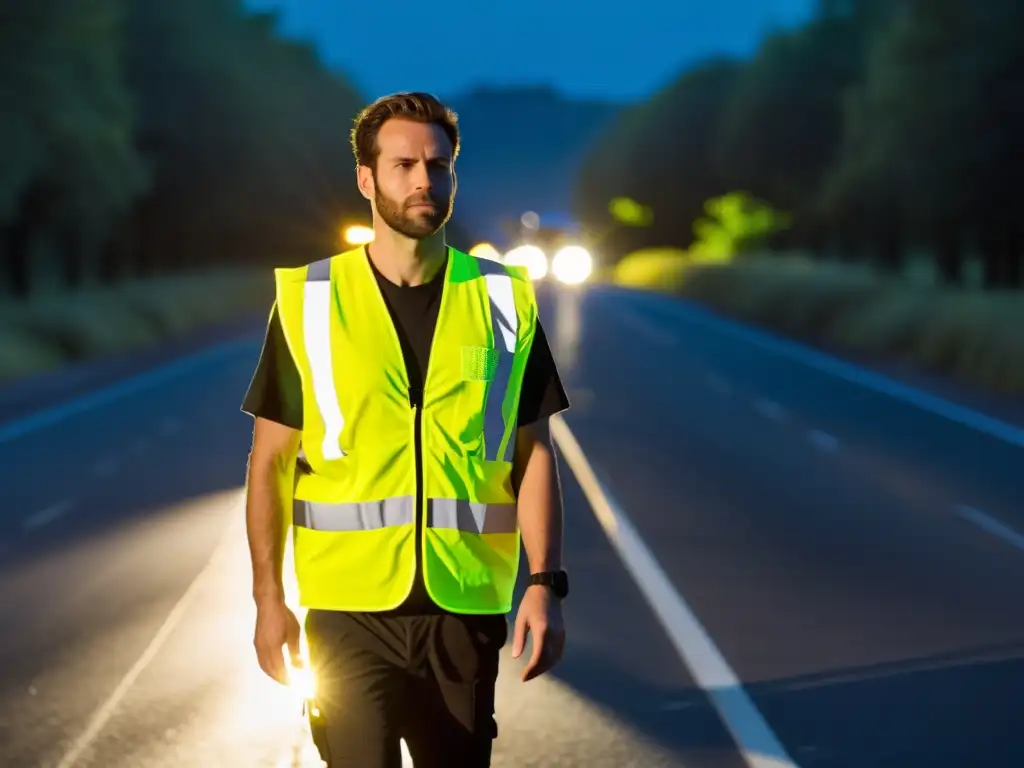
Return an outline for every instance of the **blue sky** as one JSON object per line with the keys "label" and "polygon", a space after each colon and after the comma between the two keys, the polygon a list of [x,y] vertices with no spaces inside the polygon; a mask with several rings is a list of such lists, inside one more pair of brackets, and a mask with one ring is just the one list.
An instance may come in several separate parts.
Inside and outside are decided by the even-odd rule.
{"label": "blue sky", "polygon": [[552,84],[572,96],[634,101],[650,95],[699,58],[718,53],[748,55],[770,28],[797,25],[809,16],[815,0],[627,0],[613,4],[607,0],[445,0],[431,3],[406,0],[246,0],[250,8],[276,7],[281,11],[284,34],[313,41],[327,65],[347,73],[368,99],[397,90],[427,90],[451,98],[478,84]]}

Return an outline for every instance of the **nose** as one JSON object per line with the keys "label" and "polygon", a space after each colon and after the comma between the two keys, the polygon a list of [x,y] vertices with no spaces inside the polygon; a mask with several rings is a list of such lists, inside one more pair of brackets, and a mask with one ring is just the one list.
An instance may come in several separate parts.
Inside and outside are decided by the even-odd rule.
{"label": "nose", "polygon": [[416,164],[413,173],[413,179],[414,185],[417,190],[423,190],[427,191],[431,190],[433,186],[429,169],[427,163],[420,162]]}

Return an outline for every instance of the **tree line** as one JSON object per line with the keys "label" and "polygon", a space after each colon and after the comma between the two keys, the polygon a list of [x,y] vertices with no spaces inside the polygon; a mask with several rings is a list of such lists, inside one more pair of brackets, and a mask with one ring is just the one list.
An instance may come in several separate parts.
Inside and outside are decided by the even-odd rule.
{"label": "tree line", "polygon": [[347,80],[327,71],[309,46],[277,36],[275,14],[246,12],[237,0],[0,0],[0,272],[8,290],[19,297],[31,294],[41,264],[68,285],[212,265],[304,263],[339,249],[339,232],[351,212],[366,216],[366,203],[356,192],[347,131],[364,100]]}
{"label": "tree line", "polygon": [[[1017,0],[820,0],[806,25],[768,35],[752,59],[713,58],[690,69],[647,102],[624,110],[588,152],[576,184],[574,207],[588,230],[602,234],[607,250],[618,253],[646,246],[691,244],[693,223],[704,215],[706,202],[740,190],[784,213],[790,224],[771,238],[771,245],[872,262],[893,270],[915,251],[932,254],[944,279],[957,282],[968,257],[981,260],[987,286],[1020,286],[1024,218],[1016,208],[1024,174],[1024,4]],[[634,199],[654,213],[649,227],[610,227],[609,200]]]}

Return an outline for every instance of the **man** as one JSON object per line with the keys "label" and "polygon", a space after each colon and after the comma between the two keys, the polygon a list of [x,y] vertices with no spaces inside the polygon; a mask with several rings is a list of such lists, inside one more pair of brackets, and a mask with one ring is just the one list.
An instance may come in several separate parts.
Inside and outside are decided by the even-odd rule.
{"label": "man", "polygon": [[565,639],[560,604],[568,589],[562,562],[562,509],[556,464],[546,419],[569,406],[540,324],[530,281],[522,272],[447,247],[443,228],[452,212],[460,136],[455,115],[431,95],[414,93],[386,96],[362,110],[351,133],[359,190],[372,206],[373,243],[304,267],[276,270],[277,295],[259,365],[242,408],[256,419],[248,472],[247,521],[257,614],[254,642],[261,668],[277,681],[287,682],[283,646],[297,664],[299,624],[284,602],[281,577],[283,541],[291,530],[311,663],[331,767],[398,768],[401,738],[418,768],[488,767],[495,736],[494,691],[522,542],[531,574],[514,623],[513,657],[521,656],[528,633],[534,646],[522,676],[526,681],[546,672],[560,659]]}

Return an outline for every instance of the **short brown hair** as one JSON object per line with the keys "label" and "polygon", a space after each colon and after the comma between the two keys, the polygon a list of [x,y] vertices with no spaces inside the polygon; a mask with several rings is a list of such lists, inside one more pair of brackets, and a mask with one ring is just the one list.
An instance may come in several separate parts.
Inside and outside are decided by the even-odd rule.
{"label": "short brown hair", "polygon": [[380,151],[377,141],[378,131],[387,120],[397,118],[440,125],[452,144],[452,160],[457,157],[461,145],[457,114],[431,94],[419,92],[401,92],[379,98],[364,108],[357,117],[351,132],[351,144],[357,165],[374,168]]}

